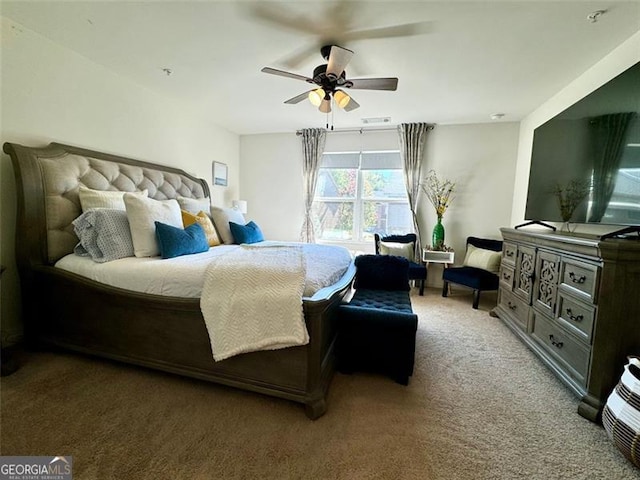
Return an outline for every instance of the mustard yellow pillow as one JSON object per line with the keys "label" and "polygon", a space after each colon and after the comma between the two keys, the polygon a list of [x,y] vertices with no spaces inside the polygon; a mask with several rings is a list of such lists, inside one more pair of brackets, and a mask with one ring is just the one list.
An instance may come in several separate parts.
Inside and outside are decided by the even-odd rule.
{"label": "mustard yellow pillow", "polygon": [[197,222],[201,226],[205,233],[209,247],[219,246],[221,243],[212,221],[204,211],[200,211],[197,215],[191,213],[184,210],[181,210],[183,225],[185,228]]}

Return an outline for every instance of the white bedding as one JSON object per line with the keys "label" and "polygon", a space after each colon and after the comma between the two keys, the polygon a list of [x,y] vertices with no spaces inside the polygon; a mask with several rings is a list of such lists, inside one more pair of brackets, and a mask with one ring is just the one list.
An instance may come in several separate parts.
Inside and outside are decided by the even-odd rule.
{"label": "white bedding", "polygon": [[[95,262],[88,257],[70,254],[60,259],[54,266],[107,285],[142,293],[187,298],[200,298],[203,286],[205,270],[211,258],[229,253],[241,247],[237,245],[221,245],[210,249],[206,252],[167,259],[158,257],[144,258],[128,257],[101,264]],[[306,279],[303,296],[309,297],[322,288],[333,284],[344,274],[351,260],[348,250],[341,247],[313,244],[302,244],[306,267]],[[294,243],[272,242],[260,242],[265,245],[291,245]]]}

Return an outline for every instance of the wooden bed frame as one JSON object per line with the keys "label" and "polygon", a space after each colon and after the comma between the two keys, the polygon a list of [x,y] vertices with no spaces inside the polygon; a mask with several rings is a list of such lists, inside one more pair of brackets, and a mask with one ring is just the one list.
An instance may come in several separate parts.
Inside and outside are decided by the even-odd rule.
{"label": "wooden bed frame", "polygon": [[355,270],[353,263],[338,282],[303,300],[305,319],[310,338],[309,345],[243,354],[218,362],[213,360],[208,336],[198,300],[136,293],[98,283],[54,267],[55,260],[72,251],[76,239],[69,221],[81,213],[77,189],[81,185],[100,190],[134,191],[148,188],[150,197],[161,200],[179,195],[194,198],[210,197],[207,182],[178,169],[56,143],[43,148],[32,148],[5,142],[3,149],[12,159],[17,184],[18,208],[16,235],[16,252],[21,284],[25,341],[32,346],[54,346],[223,384],[303,403],[308,417],[314,420],[326,412],[326,393],[334,371],[334,349],[336,334],[333,311],[350,288]]}

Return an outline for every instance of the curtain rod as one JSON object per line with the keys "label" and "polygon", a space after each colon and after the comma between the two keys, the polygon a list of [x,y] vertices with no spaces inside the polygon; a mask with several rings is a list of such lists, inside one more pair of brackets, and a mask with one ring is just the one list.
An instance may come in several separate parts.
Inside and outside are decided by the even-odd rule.
{"label": "curtain rod", "polygon": [[[365,127],[357,128],[350,128],[331,130],[327,130],[327,133],[358,133],[362,134],[366,132],[381,131],[388,131],[397,130],[397,126],[390,127],[379,127],[363,128]],[[433,130],[436,125],[432,124],[428,126],[428,130]],[[297,130],[296,135],[298,136],[302,135],[302,130]]]}

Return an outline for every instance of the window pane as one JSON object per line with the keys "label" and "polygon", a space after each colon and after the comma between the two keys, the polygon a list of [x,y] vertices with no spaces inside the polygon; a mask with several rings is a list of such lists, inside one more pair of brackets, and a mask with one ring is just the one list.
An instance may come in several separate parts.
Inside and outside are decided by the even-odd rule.
{"label": "window pane", "polygon": [[385,202],[363,201],[363,228],[362,237],[364,241],[373,240],[374,233],[378,233],[382,235],[401,234],[412,233],[414,230],[412,218],[408,203],[393,202]]}
{"label": "window pane", "polygon": [[318,180],[316,188],[316,198],[324,198],[328,197],[335,198],[355,198],[356,194],[357,176],[357,169],[329,169],[321,168],[319,172]]}
{"label": "window pane", "polygon": [[387,170],[362,170],[363,186],[363,190],[362,194],[363,198],[396,199],[407,199],[406,187],[404,180],[404,176],[402,170]]}
{"label": "window pane", "polygon": [[333,202],[315,201],[312,208],[314,217],[317,222],[314,226],[315,228],[316,238],[324,240],[353,240],[353,234],[354,206],[353,202]]}

